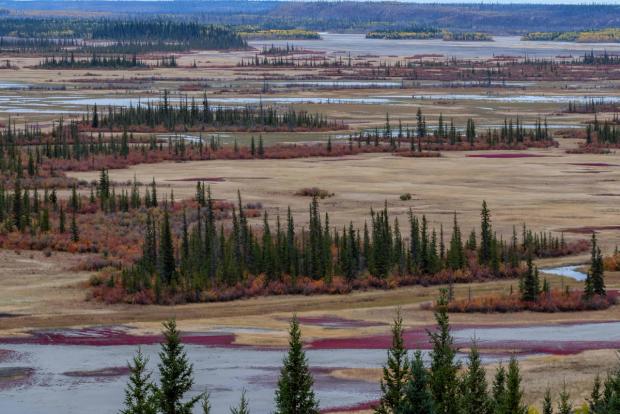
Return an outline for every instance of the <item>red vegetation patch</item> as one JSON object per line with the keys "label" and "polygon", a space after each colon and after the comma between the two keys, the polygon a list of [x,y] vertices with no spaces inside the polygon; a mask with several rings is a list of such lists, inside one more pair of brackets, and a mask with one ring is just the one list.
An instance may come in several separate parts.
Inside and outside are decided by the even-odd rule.
{"label": "red vegetation patch", "polygon": [[[33,331],[29,337],[16,337],[0,338],[0,343],[9,344],[63,345],[102,346],[135,345],[149,345],[162,343],[163,337],[160,335],[132,335],[124,329],[116,327],[97,327],[93,328],[69,329],[50,331]],[[188,333],[182,336],[182,342],[186,344],[209,346],[232,346],[236,336],[232,334],[219,334],[215,335],[209,334]]]}
{"label": "red vegetation patch", "polygon": [[[536,354],[572,355],[591,350],[616,349],[620,348],[620,341],[529,341],[512,341],[497,341],[492,343],[493,347],[499,350],[513,350],[518,353],[527,355]],[[488,343],[484,344],[485,349],[488,349]]]}
{"label": "red vegetation patch", "polygon": [[475,154],[467,155],[467,157],[478,158],[497,158],[502,159],[523,158],[544,157],[548,156],[539,154],[519,153],[490,153],[488,154]]}
{"label": "red vegetation patch", "polygon": [[[620,340],[523,340],[487,339],[478,343],[485,355],[506,355],[516,353],[527,355],[537,354],[570,355],[589,350],[610,349],[618,349],[620,345]],[[355,337],[323,339],[310,342],[308,346],[311,349],[387,349],[391,344],[391,337],[389,333],[375,335]],[[433,331],[434,327],[420,327],[404,331],[404,338],[405,344],[408,349],[431,349],[432,345],[428,342],[428,330]],[[533,328],[546,327],[552,329],[554,325],[459,325],[452,328],[457,337],[460,330],[487,329],[513,327],[529,327]],[[471,339],[457,339],[454,344],[457,349],[465,349],[471,346]],[[565,326],[577,326],[591,322],[561,324]]]}

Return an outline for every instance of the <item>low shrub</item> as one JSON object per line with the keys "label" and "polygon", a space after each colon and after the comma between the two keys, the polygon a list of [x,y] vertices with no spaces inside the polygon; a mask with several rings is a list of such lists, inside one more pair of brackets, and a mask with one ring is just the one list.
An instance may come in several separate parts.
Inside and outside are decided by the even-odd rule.
{"label": "low shrub", "polygon": [[459,299],[451,301],[448,305],[448,311],[456,313],[507,313],[528,311],[553,313],[556,312],[570,312],[590,310],[599,310],[606,309],[613,305],[617,302],[617,292],[609,292],[607,296],[595,296],[589,299],[584,298],[582,292],[578,291],[567,291],[554,290],[546,294],[542,293],[537,301],[523,301],[518,294],[504,295],[492,295],[469,299]]}
{"label": "low shrub", "polygon": [[334,196],[336,194],[332,193],[331,194],[328,190],[317,188],[319,187],[311,187],[307,188],[303,188],[299,190],[294,194],[298,196],[312,197],[316,197],[322,199],[323,199]]}

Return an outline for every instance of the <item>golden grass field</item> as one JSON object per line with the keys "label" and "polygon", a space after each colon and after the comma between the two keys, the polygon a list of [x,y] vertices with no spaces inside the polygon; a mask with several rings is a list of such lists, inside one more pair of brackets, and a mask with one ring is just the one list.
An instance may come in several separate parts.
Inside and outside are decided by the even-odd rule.
{"label": "golden grass field", "polygon": [[[455,211],[464,233],[478,226],[482,199],[488,202],[497,231],[506,239],[512,235],[512,226],[516,225],[518,234],[523,221],[535,231],[559,231],[563,229],[620,224],[618,201],[618,183],[620,179],[620,155],[567,155],[560,149],[527,151],[542,157],[504,159],[498,158],[472,158],[470,153],[444,152],[441,158],[409,158],[383,154],[369,154],[338,158],[320,158],[281,160],[208,161],[138,165],[129,169],[109,171],[111,179],[121,184],[135,178],[144,183],[150,183],[153,177],[161,186],[170,186],[177,198],[194,197],[196,179],[224,178],[224,182],[211,182],[213,197],[235,201],[238,189],[246,202],[261,202],[273,218],[278,213],[284,216],[289,205],[299,225],[305,224],[310,198],[294,195],[301,188],[317,186],[335,194],[321,201],[321,210],[329,212],[331,224],[342,226],[351,221],[361,225],[368,218],[370,208],[379,209],[386,203],[390,212],[405,226],[409,208],[417,215],[425,214],[431,223],[437,227],[442,223],[446,232],[450,231]],[[620,242],[619,231],[602,231],[599,237],[608,251]],[[98,179],[99,172],[70,173],[75,178],[89,181]],[[398,196],[409,191],[413,200],[402,202]],[[578,165],[591,163],[613,164],[607,167]],[[588,237],[567,232],[566,237]]]}

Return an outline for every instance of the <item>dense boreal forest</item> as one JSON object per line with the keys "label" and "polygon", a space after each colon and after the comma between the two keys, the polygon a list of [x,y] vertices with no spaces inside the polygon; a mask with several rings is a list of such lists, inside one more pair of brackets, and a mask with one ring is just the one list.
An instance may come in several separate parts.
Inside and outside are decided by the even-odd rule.
{"label": "dense boreal forest", "polygon": [[[403,313],[399,308],[391,328],[391,345],[387,351],[387,358],[383,366],[378,401],[371,403],[373,414],[527,414],[539,414],[539,410],[527,404],[523,388],[523,378],[517,357],[513,355],[505,362],[497,364],[491,381],[474,337],[463,362],[459,358],[448,315],[448,291],[441,290],[434,315],[435,326],[428,330],[429,355],[425,358],[421,350],[409,350],[405,338],[406,331],[403,321]],[[130,414],[191,412],[195,408],[206,414],[213,412],[210,401],[211,390],[200,390],[197,396],[187,397],[196,385],[194,378],[194,365],[189,361],[182,342],[182,336],[174,319],[163,323],[163,339],[159,353],[158,382],[154,380],[148,359],[139,348],[129,365],[130,374],[125,391],[125,397],[121,413]],[[294,315],[290,322],[288,336],[288,349],[283,359],[274,394],[274,414],[320,414],[320,402],[315,393],[313,371],[304,350],[299,319]],[[586,401],[580,406],[576,405],[566,386],[555,396],[547,387],[542,403],[542,414],[569,414],[574,413],[599,414],[614,414],[620,411],[620,366],[615,363],[603,377],[596,375]],[[240,390],[238,403],[230,408],[230,414],[250,414],[250,403],[244,390]]]}
{"label": "dense boreal forest", "polygon": [[58,68],[69,69],[99,68],[104,69],[125,69],[155,67],[178,67],[175,55],[157,58],[149,64],[139,58],[134,54],[129,57],[124,55],[100,55],[94,52],[87,58],[76,57],[74,52],[66,53],[58,57],[53,55],[45,58],[34,68],[49,69],[54,69]]}
{"label": "dense boreal forest", "polygon": [[[232,208],[232,229],[217,224],[217,213],[209,188],[198,182],[196,193],[197,211],[183,211],[180,234],[175,233],[165,201],[157,217],[148,214],[144,232],[143,255],[132,267],[123,270],[121,284],[129,296],[157,301],[189,301],[228,300],[255,294],[259,289],[272,294],[326,292],[341,293],[365,287],[385,287],[389,284],[430,284],[517,277],[522,273],[521,263],[525,257],[543,257],[560,255],[583,248],[579,243],[569,245],[563,238],[546,233],[537,234],[523,226],[519,243],[516,227],[511,240],[505,242],[493,231],[487,206],[483,202],[480,232],[473,230],[465,240],[455,214],[450,241],[445,240],[443,228],[431,228],[425,216],[419,217],[410,212],[407,226],[411,233],[403,236],[397,219],[391,220],[387,208],[377,211],[371,209],[367,223],[361,229],[351,224],[340,229],[331,227],[328,214],[320,214],[318,201],[315,197],[309,207],[309,224],[307,228],[296,228],[290,209],[283,223],[278,215],[274,223],[264,212],[262,229],[257,230],[250,227],[240,197],[237,208]],[[390,277],[397,278],[388,283]]]}
{"label": "dense boreal forest", "polygon": [[[80,10],[121,15],[138,14],[142,17],[165,15],[192,20],[203,23],[259,26],[263,29],[303,29],[317,31],[340,31],[365,32],[382,29],[401,30],[414,24],[422,26],[441,27],[462,32],[473,32],[480,31],[495,34],[522,34],[538,31],[543,28],[548,31],[579,31],[618,27],[616,16],[620,13],[620,6],[592,4],[573,5],[525,4],[443,4],[399,2],[357,2],[353,1],[331,2],[249,1],[220,1],[198,2],[186,0],[179,0],[172,2],[146,1],[125,1],[121,3],[110,3],[99,1],[80,1]],[[0,4],[2,8],[20,11],[36,10],[40,14],[62,11],[62,3],[51,1],[34,1],[26,2],[3,0]]]}
{"label": "dense boreal forest", "polygon": [[77,51],[102,48],[107,51],[121,53],[123,47],[134,52],[144,52],[156,50],[168,50],[183,51],[193,49],[242,49],[247,47],[246,41],[235,31],[229,27],[170,19],[139,19],[135,18],[111,19],[40,18],[28,17],[7,17],[0,21],[0,34],[7,45],[14,44],[16,48],[31,48],[38,46],[49,49],[64,47],[78,47]]}

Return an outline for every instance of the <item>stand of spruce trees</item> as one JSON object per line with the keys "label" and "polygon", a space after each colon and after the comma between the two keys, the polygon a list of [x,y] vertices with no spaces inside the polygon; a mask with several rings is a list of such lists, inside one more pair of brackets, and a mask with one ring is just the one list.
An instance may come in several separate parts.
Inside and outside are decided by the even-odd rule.
{"label": "stand of spruce trees", "polygon": [[147,216],[142,258],[132,267],[124,269],[121,280],[127,293],[136,293],[146,289],[154,289],[159,301],[162,293],[182,293],[188,301],[201,301],[201,291],[245,284],[251,276],[264,275],[266,284],[290,280],[289,293],[296,293],[296,281],[303,277],[330,283],[334,276],[342,276],[351,287],[368,274],[381,281],[390,276],[408,277],[411,283],[448,283],[448,278],[434,278],[446,270],[452,281],[458,281],[458,271],[465,272],[473,266],[486,269],[486,276],[494,278],[513,277],[519,274],[522,260],[535,252],[543,254],[551,249],[564,247],[564,240],[548,234],[535,236],[523,226],[523,241],[518,242],[516,234],[510,243],[498,238],[491,225],[490,212],[484,202],[481,211],[481,224],[479,236],[473,229],[467,241],[463,241],[460,228],[455,214],[451,240],[446,246],[442,229],[430,228],[425,215],[420,218],[409,212],[409,238],[402,236],[398,219],[391,220],[386,206],[378,211],[371,210],[369,220],[362,228],[355,228],[352,223],[340,229],[331,227],[328,214],[321,215],[317,197],[313,198],[309,208],[309,226],[300,230],[296,228],[290,208],[284,224],[277,216],[274,224],[264,213],[262,228],[254,229],[248,222],[240,195],[237,207],[232,210],[232,225],[229,230],[217,224],[216,211],[209,187],[198,182],[196,191],[197,211],[185,211],[180,230],[174,230],[166,210],[158,224],[149,211]]}
{"label": "stand of spruce trees", "polygon": [[187,128],[199,128],[211,126],[226,127],[236,127],[246,129],[261,127],[294,129],[299,128],[321,129],[328,128],[338,129],[342,128],[342,124],[334,121],[330,121],[320,113],[312,114],[302,110],[298,111],[293,109],[279,110],[272,106],[266,107],[261,104],[242,108],[210,105],[206,94],[200,103],[186,97],[180,99],[178,104],[171,103],[168,91],[164,91],[160,101],[156,103],[149,101],[125,108],[121,107],[108,107],[107,113],[99,114],[97,108],[93,108],[92,119],[89,126],[93,128],[130,130],[142,127],[153,128],[163,126],[168,130],[173,131],[179,126],[183,126]]}

